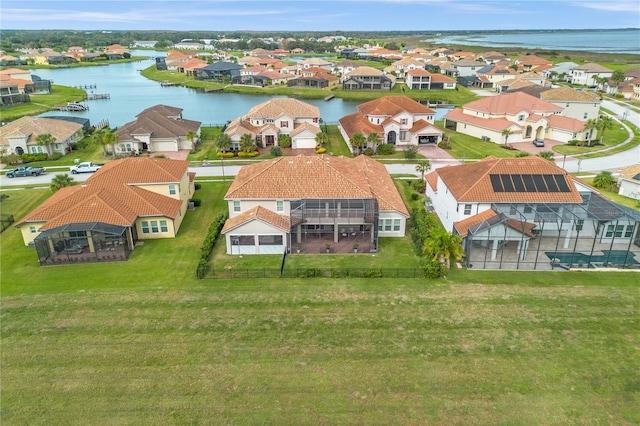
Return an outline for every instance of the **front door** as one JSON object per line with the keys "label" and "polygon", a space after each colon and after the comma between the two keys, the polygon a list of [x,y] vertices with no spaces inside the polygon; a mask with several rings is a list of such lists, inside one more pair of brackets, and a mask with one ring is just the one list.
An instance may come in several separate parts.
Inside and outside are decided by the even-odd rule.
{"label": "front door", "polygon": [[387,143],[390,144],[395,145],[396,143],[396,132],[394,131],[390,131],[387,136]]}

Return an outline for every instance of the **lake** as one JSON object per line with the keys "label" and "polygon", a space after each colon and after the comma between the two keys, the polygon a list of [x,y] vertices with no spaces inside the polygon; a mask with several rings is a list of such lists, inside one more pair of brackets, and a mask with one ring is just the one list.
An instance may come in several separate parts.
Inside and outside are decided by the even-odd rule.
{"label": "lake", "polygon": [[[105,66],[36,70],[32,73],[44,79],[52,80],[56,85],[73,86],[96,85],[95,89],[86,89],[88,94],[109,94],[111,99],[91,100],[83,102],[90,109],[80,112],[49,112],[41,115],[67,115],[89,118],[92,125],[107,119],[112,128],[119,127],[134,120],[136,115],[145,109],[158,104],[165,104],[183,109],[183,118],[202,122],[203,126],[221,125],[246,113],[254,106],[272,99],[274,96],[212,92],[207,93],[179,86],[162,87],[160,83],[147,79],[138,72],[154,64],[156,60],[148,59],[143,61]],[[343,116],[356,112],[357,105],[363,102],[347,101],[338,98],[329,101],[301,99],[303,101],[316,106],[320,109],[321,119],[330,124],[336,124]],[[142,51],[131,51],[133,56],[164,56],[166,52]],[[436,119],[440,118],[449,110],[439,109],[436,115]]]}
{"label": "lake", "polygon": [[487,32],[480,33],[448,34],[428,40],[428,41],[439,44],[457,44],[473,46],[483,46],[499,48],[512,48],[517,47],[531,49],[562,50],[573,51],[585,51],[603,53],[623,53],[640,54],[640,29],[595,30],[563,30],[517,31],[508,31],[491,33]]}

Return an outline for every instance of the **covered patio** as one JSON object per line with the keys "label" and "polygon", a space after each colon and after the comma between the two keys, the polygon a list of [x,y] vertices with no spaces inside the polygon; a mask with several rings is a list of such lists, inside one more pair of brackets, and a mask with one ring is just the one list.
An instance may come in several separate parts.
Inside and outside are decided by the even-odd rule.
{"label": "covered patio", "polygon": [[580,204],[523,203],[517,204],[506,203],[492,205],[493,215],[488,215],[480,222],[470,226],[464,240],[465,262],[470,269],[510,269],[543,270],[581,268],[597,269],[601,268],[640,269],[640,212],[617,204],[596,193],[581,193],[584,202]]}
{"label": "covered patio", "polygon": [[112,225],[99,222],[74,223],[43,231],[33,240],[37,252],[40,265],[52,265],[97,262],[123,261],[128,259],[135,244],[135,230],[131,227]]}

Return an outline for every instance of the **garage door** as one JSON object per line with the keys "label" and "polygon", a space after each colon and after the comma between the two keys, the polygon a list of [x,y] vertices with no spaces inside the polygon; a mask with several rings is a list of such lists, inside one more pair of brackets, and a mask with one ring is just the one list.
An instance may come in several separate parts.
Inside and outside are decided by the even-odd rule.
{"label": "garage door", "polygon": [[292,148],[301,149],[312,149],[316,147],[316,143],[314,138],[295,138],[292,142]]}
{"label": "garage door", "polygon": [[152,147],[153,151],[176,151],[176,146],[175,142],[171,141],[167,142],[153,142],[153,146]]}

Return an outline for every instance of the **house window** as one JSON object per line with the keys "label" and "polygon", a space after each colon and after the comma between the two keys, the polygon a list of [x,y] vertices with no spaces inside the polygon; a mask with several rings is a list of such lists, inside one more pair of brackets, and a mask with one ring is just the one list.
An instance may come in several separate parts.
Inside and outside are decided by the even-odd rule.
{"label": "house window", "polygon": [[160,223],[160,228],[161,232],[166,233],[168,232],[168,225],[166,220],[161,220]]}
{"label": "house window", "polygon": [[233,201],[233,211],[236,212],[240,212],[241,210],[240,201]]}
{"label": "house window", "polygon": [[580,231],[583,230],[584,222],[584,220],[582,219],[578,219],[575,224],[574,227],[574,228],[576,231]]}
{"label": "house window", "polygon": [[624,236],[626,238],[631,238],[633,234],[634,225],[627,225],[626,230]]}
{"label": "house window", "polygon": [[518,116],[518,121],[523,121],[525,118],[524,114],[522,114]]}
{"label": "house window", "polygon": [[407,140],[407,133],[409,132],[404,131],[400,131],[399,133],[399,137],[401,141],[403,141]]}
{"label": "house window", "polygon": [[588,115],[588,113],[584,113],[583,118],[585,121],[587,119]]}
{"label": "house window", "polygon": [[399,219],[394,219],[393,222],[393,231],[398,232],[400,231],[401,225],[401,220]]}
{"label": "house window", "polygon": [[316,117],[313,118],[313,123],[318,123],[319,121],[320,120]]}
{"label": "house window", "polygon": [[176,193],[176,189],[175,185],[169,185],[169,194],[171,195],[175,195]]}
{"label": "house window", "polygon": [[516,206],[512,205],[510,206],[510,210],[509,214],[511,215],[515,215],[517,211],[517,210]]}
{"label": "house window", "polygon": [[284,212],[284,201],[280,200],[279,200],[277,201],[276,202],[276,211],[279,212]]}
{"label": "house window", "polygon": [[32,233],[36,233],[37,231],[35,226],[30,226],[30,232]]}
{"label": "house window", "polygon": [[150,232],[149,229],[149,225],[147,221],[142,221],[141,223],[142,233],[144,234],[148,234]]}
{"label": "house window", "polygon": [[471,213],[471,208],[472,208],[471,204],[465,204],[464,207],[464,215],[470,215]]}
{"label": "house window", "polygon": [[401,124],[404,125],[406,125],[408,121],[406,118],[402,118],[401,120]]}
{"label": "house window", "polygon": [[288,126],[288,121],[281,121],[280,123],[280,127],[283,128],[287,128]]}
{"label": "house window", "polygon": [[158,233],[159,231],[158,225],[158,221],[151,221],[151,232],[154,233]]}
{"label": "house window", "polygon": [[622,237],[625,226],[623,225],[608,225],[606,229],[606,237],[610,238],[614,236],[617,238]]}

